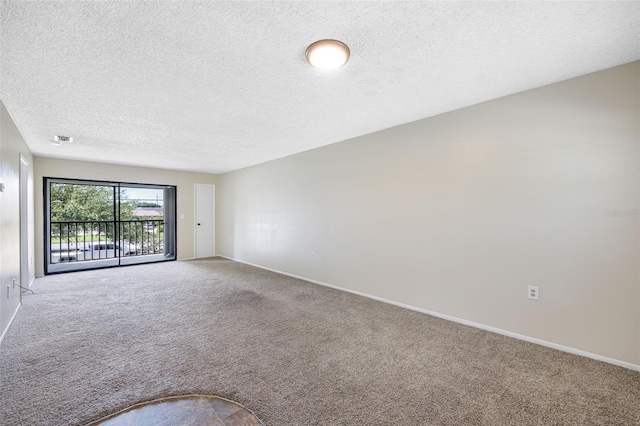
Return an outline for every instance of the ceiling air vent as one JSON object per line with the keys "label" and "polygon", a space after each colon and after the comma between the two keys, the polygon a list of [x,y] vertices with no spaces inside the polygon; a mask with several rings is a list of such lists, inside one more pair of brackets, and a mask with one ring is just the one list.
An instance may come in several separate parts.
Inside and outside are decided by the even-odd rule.
{"label": "ceiling air vent", "polygon": [[56,135],[54,137],[54,141],[59,142],[66,142],[70,143],[73,142],[73,138],[72,137]]}

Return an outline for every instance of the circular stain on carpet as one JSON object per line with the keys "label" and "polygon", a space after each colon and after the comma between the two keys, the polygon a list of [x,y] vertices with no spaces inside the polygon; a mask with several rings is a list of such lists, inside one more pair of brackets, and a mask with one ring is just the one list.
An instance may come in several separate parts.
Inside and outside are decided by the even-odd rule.
{"label": "circular stain on carpet", "polygon": [[205,426],[230,426],[234,425],[255,426],[263,426],[262,422],[250,411],[239,404],[219,397],[200,395],[191,395],[187,396],[168,397],[136,405],[90,424],[89,426],[122,426],[126,425],[149,426],[171,426],[182,425]]}

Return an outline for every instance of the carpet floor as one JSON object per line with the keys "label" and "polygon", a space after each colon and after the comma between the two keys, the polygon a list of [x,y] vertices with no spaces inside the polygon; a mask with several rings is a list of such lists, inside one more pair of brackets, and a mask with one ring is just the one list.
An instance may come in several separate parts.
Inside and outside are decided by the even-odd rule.
{"label": "carpet floor", "polygon": [[267,425],[640,425],[640,373],[491,333],[223,259],[172,262],[50,276],[35,280],[34,295],[24,294],[23,305],[0,348],[0,425],[83,425],[135,404],[168,396],[196,394],[215,395],[236,401],[253,411]]}

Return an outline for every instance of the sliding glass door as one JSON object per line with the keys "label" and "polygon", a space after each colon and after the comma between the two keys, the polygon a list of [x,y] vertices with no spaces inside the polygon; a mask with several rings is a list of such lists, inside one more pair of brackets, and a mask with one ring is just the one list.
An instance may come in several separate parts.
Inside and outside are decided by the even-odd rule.
{"label": "sliding glass door", "polygon": [[45,196],[45,273],[54,273],[171,260],[176,258],[176,186],[44,178]]}

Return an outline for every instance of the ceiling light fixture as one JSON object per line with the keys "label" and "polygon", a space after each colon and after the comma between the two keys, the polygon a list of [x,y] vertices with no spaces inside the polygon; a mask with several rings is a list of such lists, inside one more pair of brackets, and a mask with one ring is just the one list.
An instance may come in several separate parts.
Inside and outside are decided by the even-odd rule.
{"label": "ceiling light fixture", "polygon": [[325,39],[313,43],[306,49],[306,57],[309,64],[315,68],[322,70],[332,70],[340,68],[346,64],[350,56],[350,51],[347,45],[337,40]]}

